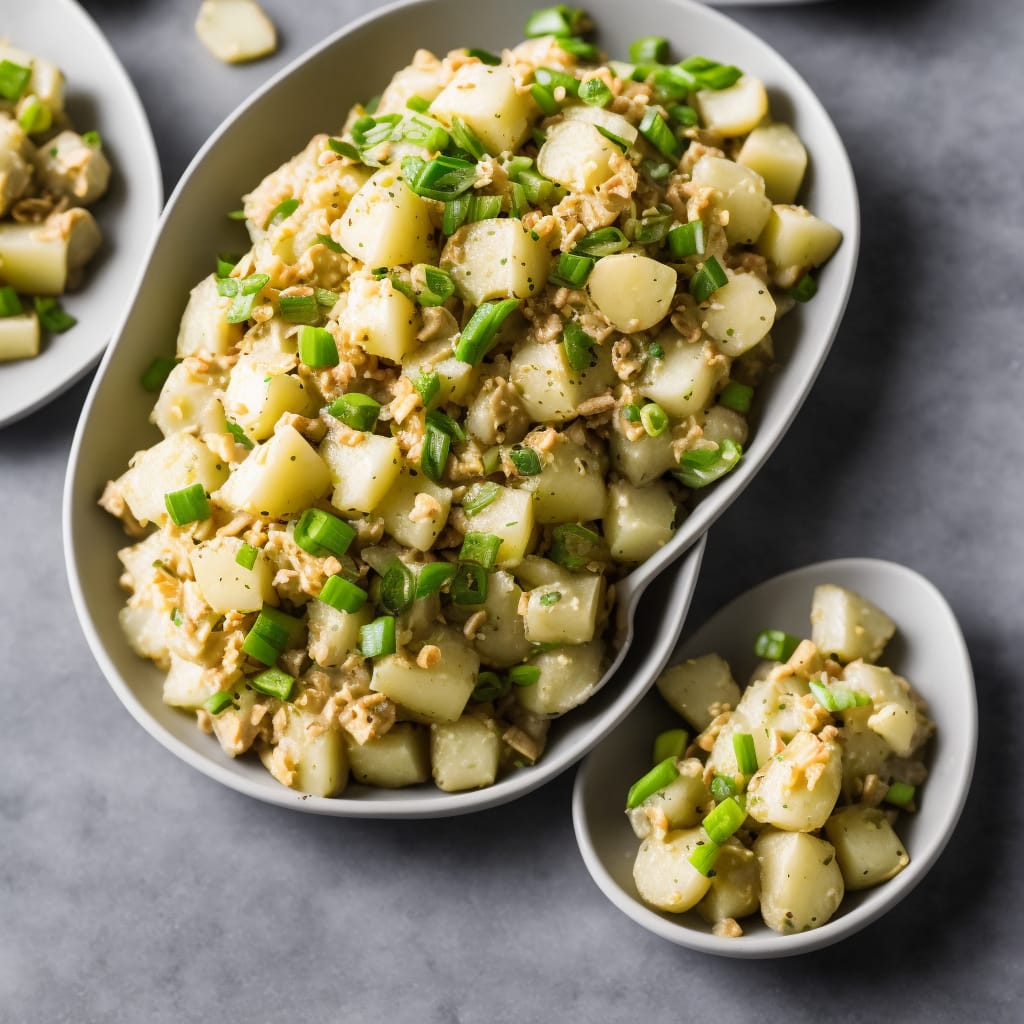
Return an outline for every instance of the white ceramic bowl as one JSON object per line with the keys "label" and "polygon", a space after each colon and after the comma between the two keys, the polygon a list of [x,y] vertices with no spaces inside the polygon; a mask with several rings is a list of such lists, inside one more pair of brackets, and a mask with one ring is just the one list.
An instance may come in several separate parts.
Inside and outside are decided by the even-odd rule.
{"label": "white ceramic bowl", "polygon": [[728,660],[738,681],[747,678],[757,662],[752,650],[754,636],[761,628],[779,628],[801,637],[809,634],[808,614],[814,585],[833,582],[855,590],[882,607],[897,624],[897,632],[879,661],[907,678],[925,699],[937,730],[928,752],[929,776],[921,789],[919,811],[901,816],[897,829],[911,858],[909,866],[893,879],[877,887],[847,894],[835,916],[820,929],[784,936],[767,929],[758,916],[743,919],[744,936],[731,939],[716,936],[695,912],[678,915],[657,912],[641,902],[632,879],[632,867],[639,844],[623,810],[628,787],[650,767],[651,742],[660,730],[679,724],[679,720],[654,689],[584,763],[577,776],[573,798],[574,827],[583,859],[595,882],[616,906],[643,927],[668,940],[696,950],[735,957],[764,958],[787,956],[827,946],[856,932],[885,913],[920,882],[944,848],[961,814],[973,773],[977,734],[977,705],[971,662],[956,618],[939,591],[921,575],[894,563],[868,559],[848,559],[816,564],[773,578],[738,597],[687,638],[672,662],[715,650]]}
{"label": "white ceramic bowl", "polygon": [[[509,800],[554,775],[597,742],[650,685],[682,622],[678,607],[663,614],[664,633],[657,633],[658,611],[646,614],[634,646],[639,660],[623,667],[609,691],[555,725],[552,743],[572,754],[548,753],[535,769],[510,776],[491,789],[475,793],[440,794],[428,788],[397,793],[351,789],[342,798],[301,800],[245,762],[229,764],[209,738],[196,736],[191,721],[159,704],[159,672],[131,654],[116,621],[124,597],[117,587],[116,549],[125,543],[119,525],[95,507],[104,482],[120,474],[133,453],[159,439],[148,418],[153,398],[138,387],[138,377],[156,354],[169,355],[189,288],[210,269],[212,254],[239,248],[240,234],[223,215],[240,204],[238,197],[305,144],[314,133],[338,127],[351,103],[379,91],[396,69],[406,64],[417,46],[444,52],[462,44],[497,49],[520,40],[532,0],[487,5],[468,0],[433,0],[396,5],[352,24],[282,72],[226,122],[199,153],[169,202],[140,288],[95,381],[74,441],[65,494],[65,550],[76,607],[89,643],[113,687],[144,726],[173,751],[222,781],[265,799],[324,814],[411,816],[457,813]],[[781,367],[762,391],[752,415],[753,438],[738,469],[703,494],[671,543],[623,581],[619,594],[635,597],[703,535],[712,521],[746,485],[780,439],[815,380],[842,315],[853,279],[859,234],[856,191],[847,156],[831,122],[804,82],[772,49],[723,15],[687,0],[649,0],[627,5],[610,0],[587,4],[599,27],[599,40],[611,54],[624,54],[632,38],[657,32],[671,38],[679,55],[700,53],[736,63],[766,81],[777,117],[791,121],[807,143],[812,167],[806,199],[811,208],[843,230],[844,242],[820,275],[818,297],[785,320],[774,334]],[[690,560],[670,584],[680,596],[696,563]]]}
{"label": "white ceramic bowl", "polygon": [[77,326],[62,335],[46,337],[38,357],[0,364],[0,427],[23,417],[70,387],[98,361],[124,311],[142,267],[160,211],[163,195],[159,161],[148,122],[132,83],[103,35],[87,13],[74,0],[34,0],[4,5],[0,31],[11,44],[54,61],[66,73],[67,107],[72,123],[81,131],[98,129],[113,170],[109,192],[92,208],[105,238],[103,248],[89,268],[83,288],[61,299],[64,308],[79,320]]}

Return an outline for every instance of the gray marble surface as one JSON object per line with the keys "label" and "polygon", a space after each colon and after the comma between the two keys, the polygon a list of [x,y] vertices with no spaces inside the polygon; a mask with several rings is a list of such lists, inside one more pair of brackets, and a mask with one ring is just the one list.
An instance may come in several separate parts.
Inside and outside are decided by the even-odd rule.
{"label": "gray marble surface", "polygon": [[[63,570],[58,513],[65,463],[85,384],[0,435],[0,496],[9,526],[0,610],[4,702],[0,746],[0,1020],[7,1024],[305,1020],[433,1024],[552,1020],[633,1021],[646,1009],[668,1018],[866,1021],[1005,1022],[1021,1020],[1024,820],[1013,796],[1024,726],[1019,665],[1024,601],[1024,411],[1020,328],[1024,139],[1019,66],[1024,53],[1024,15],[1018,0],[847,0],[824,5],[734,8],[731,13],[787,55],[818,91],[847,142],[861,189],[864,232],[861,267],[846,321],[815,391],[764,472],[714,530],[692,614],[699,619],[743,588],[779,571],[824,558],[864,554],[902,561],[934,580],[960,617],[977,673],[982,725],[975,783],[961,825],[929,879],[887,918],[839,946],[793,961],[743,963],[705,957],[662,942],[622,917],[592,885],[575,848],[569,813],[572,772],[513,806],[471,817],[424,823],[338,821],[288,813],[229,792],[180,763],[151,740],[119,705],[90,656],[73,616]],[[169,190],[210,130],[248,92],[324,34],[375,5],[365,0],[264,0],[284,30],[282,50],[268,61],[235,70],[217,65],[192,40],[195,1],[95,0],[88,4],[132,74],[151,118]]]}

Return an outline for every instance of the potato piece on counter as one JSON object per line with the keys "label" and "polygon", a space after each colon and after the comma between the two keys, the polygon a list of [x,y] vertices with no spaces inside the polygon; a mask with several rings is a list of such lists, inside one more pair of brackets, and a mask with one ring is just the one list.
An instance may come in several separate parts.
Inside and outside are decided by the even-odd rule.
{"label": "potato piece on counter", "polygon": [[241,63],[254,60],[273,53],[277,47],[276,27],[255,0],[203,0],[198,12],[195,27],[196,34],[203,46],[216,58],[226,63]]}
{"label": "potato piece on counter", "polygon": [[762,916],[769,927],[782,934],[797,933],[821,926],[829,920],[841,903],[845,888],[834,847],[828,842],[804,832],[786,832],[771,830],[762,833],[754,843],[753,850],[759,865]]}

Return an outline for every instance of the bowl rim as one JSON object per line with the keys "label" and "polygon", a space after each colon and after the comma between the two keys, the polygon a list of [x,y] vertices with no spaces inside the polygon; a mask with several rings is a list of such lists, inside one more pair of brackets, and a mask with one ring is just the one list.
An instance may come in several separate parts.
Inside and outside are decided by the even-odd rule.
{"label": "bowl rim", "polygon": [[[684,651],[693,633],[703,630],[711,622],[726,618],[735,606],[756,591],[816,576],[820,582],[830,581],[832,576],[859,569],[875,569],[884,573],[905,575],[918,589],[926,591],[947,620],[949,642],[955,650],[966,685],[964,717],[957,720],[963,740],[963,754],[955,766],[957,783],[954,799],[943,801],[934,815],[933,838],[923,849],[917,850],[906,870],[873,891],[883,894],[878,899],[861,904],[818,928],[792,935],[767,934],[731,939],[688,928],[685,917],[663,914],[641,903],[636,895],[623,889],[608,871],[598,852],[587,811],[588,781],[600,752],[596,751],[582,762],[574,782],[572,801],[573,828],[580,854],[593,881],[616,907],[643,928],[671,942],[699,952],[737,958],[762,959],[786,957],[824,948],[853,935],[891,910],[917,887],[945,849],[961,816],[972,784],[976,760],[978,733],[977,687],[967,644],[958,621],[947,600],[931,580],[910,567],[884,559],[851,557],[812,563],[772,576],[737,594],[690,631],[679,649]],[[645,696],[645,702],[660,700],[652,687]]]}

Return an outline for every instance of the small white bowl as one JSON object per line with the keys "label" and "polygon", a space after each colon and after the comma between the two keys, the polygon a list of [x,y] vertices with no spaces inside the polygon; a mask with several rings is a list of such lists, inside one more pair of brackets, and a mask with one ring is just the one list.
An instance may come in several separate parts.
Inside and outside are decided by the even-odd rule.
{"label": "small white bowl", "polygon": [[12,45],[54,61],[65,72],[69,118],[79,131],[98,130],[113,171],[109,191],[92,209],[104,236],[103,247],[89,268],[83,288],[60,299],[65,309],[79,321],[67,333],[47,337],[37,358],[0,363],[0,427],[20,419],[66,390],[94,366],[114,332],[139,277],[161,207],[163,196],[160,166],[150,127],[135,89],[103,34],[82,7],[70,0],[33,0],[5,5],[0,30]]}
{"label": "small white bowl", "polygon": [[835,583],[853,589],[882,607],[897,624],[897,632],[880,661],[908,679],[927,702],[937,730],[928,752],[929,776],[921,788],[919,811],[901,816],[896,828],[911,858],[909,866],[893,879],[874,888],[847,894],[835,916],[821,928],[793,935],[780,935],[767,928],[757,915],[741,920],[744,936],[730,939],[713,935],[709,925],[694,912],[678,915],[657,912],[640,901],[631,873],[639,843],[623,811],[628,787],[650,767],[650,746],[655,735],[680,720],[653,689],[621,725],[586,760],[579,771],[573,794],[573,818],[577,840],[586,866],[597,885],[616,906],[644,928],[674,943],[704,952],[743,958],[768,958],[794,955],[827,946],[856,932],[892,908],[920,882],[944,848],[960,816],[972,778],[977,738],[977,706],[972,668],[959,625],[944,598],[930,582],[909,568],[880,560],[848,559],[815,564],[768,580],[729,603],[683,643],[673,662],[715,651],[728,660],[737,679],[743,680],[754,667],[753,638],[761,628],[779,628],[798,636],[808,635],[811,595],[816,584]]}
{"label": "small white bowl", "polygon": [[148,731],[179,756],[222,782],[265,800],[318,813],[360,817],[412,817],[457,814],[511,800],[556,774],[592,747],[647,690],[675,641],[700,556],[695,546],[714,520],[750,481],[786,431],[815,380],[840,322],[853,280],[859,241],[857,193],[847,156],[833,124],[808,86],[773,49],[727,17],[689,0],[596,0],[586,5],[598,27],[598,41],[613,56],[624,56],[633,38],[655,34],[668,36],[679,55],[700,54],[735,63],[765,81],[777,117],[790,121],[808,146],[811,168],[805,198],[811,209],[843,230],[845,240],[820,274],[818,296],[782,321],[773,335],[780,367],[763,388],[753,409],[751,442],[737,470],[701,495],[673,539],[620,584],[620,595],[639,595],[687,551],[692,554],[669,582],[673,605],[647,598],[628,661],[592,700],[555,724],[551,748],[534,769],[518,772],[480,792],[445,794],[426,786],[397,792],[352,788],[337,799],[305,798],[285,789],[249,760],[231,762],[209,738],[197,733],[189,718],[160,704],[160,672],[131,653],[116,619],[125,597],[118,589],[117,549],[126,543],[119,524],[95,506],[105,482],[120,475],[134,452],[160,439],[148,420],[154,397],[139,389],[138,378],[153,358],[169,351],[190,288],[209,270],[214,253],[238,248],[241,229],[224,217],[261,178],[302,148],[313,134],[340,126],[351,103],[377,93],[420,46],[442,53],[461,45],[499,49],[519,42],[535,0],[515,0],[493,5],[470,0],[416,0],[387,8],[354,22],[279,74],[226,121],[197,156],[168,203],[138,291],[95,380],[74,440],[65,491],[64,528],[66,560],[76,609],[90,646],[116,693]]}

